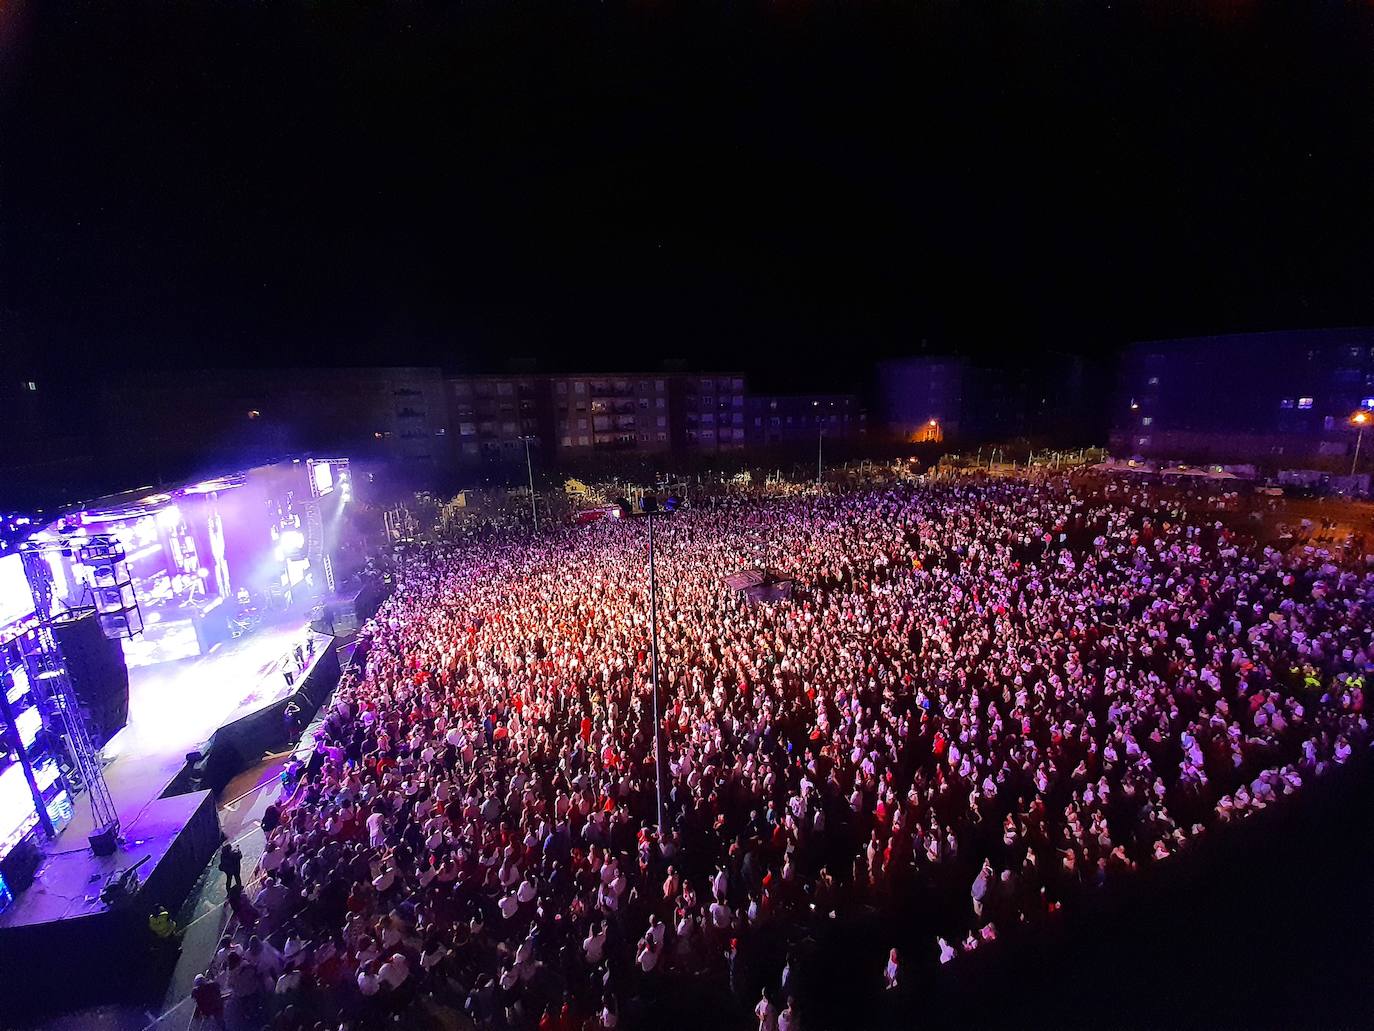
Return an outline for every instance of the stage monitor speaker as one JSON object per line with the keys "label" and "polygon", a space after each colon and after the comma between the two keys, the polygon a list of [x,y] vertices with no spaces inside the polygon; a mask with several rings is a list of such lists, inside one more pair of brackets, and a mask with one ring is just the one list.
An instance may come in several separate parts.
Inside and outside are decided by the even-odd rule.
{"label": "stage monitor speaker", "polygon": [[0,875],[11,890],[16,895],[29,887],[34,881],[36,872],[42,860],[42,854],[30,833],[22,838],[0,863]]}
{"label": "stage monitor speaker", "polygon": [[95,856],[102,857],[113,855],[116,850],[118,842],[117,835],[117,825],[112,823],[89,835],[88,842]]}
{"label": "stage monitor speaker", "polygon": [[72,687],[81,703],[90,711],[89,733],[98,748],[127,723],[129,700],[129,677],[120,642],[106,638],[94,610],[60,616],[53,621],[53,634],[60,648]]}
{"label": "stage monitor speaker", "polygon": [[229,643],[234,637],[229,621],[229,607],[223,604],[216,604],[207,611],[199,611],[193,614],[192,620],[201,654],[209,654],[216,645]]}
{"label": "stage monitor speaker", "polygon": [[355,587],[348,591],[334,596],[325,603],[324,620],[329,626],[328,633],[339,635],[357,632],[362,622],[359,612],[358,603],[360,591]]}

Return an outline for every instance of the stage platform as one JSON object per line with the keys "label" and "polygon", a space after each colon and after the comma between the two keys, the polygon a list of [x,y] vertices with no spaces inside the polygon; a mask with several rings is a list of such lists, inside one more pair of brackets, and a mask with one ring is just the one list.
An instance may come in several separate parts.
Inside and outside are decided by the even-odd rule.
{"label": "stage platform", "polygon": [[[301,711],[300,726],[304,728],[338,681],[339,665],[335,639],[312,631],[297,618],[253,633],[202,656],[130,670],[129,723],[105,745],[105,776],[120,816],[123,842],[113,857],[95,858],[86,841],[92,828],[89,800],[77,797],[72,818],[54,841],[43,844],[45,856],[34,881],[0,917],[0,971],[23,970],[22,991],[0,988],[0,1019],[9,1007],[60,1009],[72,1004],[63,985],[81,981],[81,1004],[126,996],[131,965],[143,970],[149,963],[148,913],[160,903],[174,913],[218,847],[221,837],[214,794],[234,775],[259,759],[269,749],[288,746],[284,711],[294,702]],[[105,879],[146,857],[138,870],[144,885],[132,903],[111,909],[98,900]],[[204,752],[204,762],[188,762],[188,754]],[[298,645],[305,661],[303,669],[295,657]]]}
{"label": "stage platform", "polygon": [[[310,631],[303,623],[294,620],[260,630],[216,649],[208,655],[130,670],[129,722],[101,750],[109,760],[104,774],[123,821],[152,799],[190,788],[186,778],[187,754],[204,746],[220,729],[274,710],[276,721],[287,703],[295,698],[318,667],[332,665],[337,678],[337,660],[332,655],[333,638]],[[61,837],[83,840],[90,831],[90,807],[79,798],[73,820]],[[293,651],[309,637],[314,638],[315,650],[304,673],[297,673]],[[283,673],[290,669],[296,683],[288,684]],[[259,756],[245,757],[249,763]]]}
{"label": "stage platform", "polygon": [[[0,997],[0,1023],[43,1009],[59,1009],[105,999],[126,997],[148,971],[152,939],[147,923],[149,912],[160,903],[175,911],[219,846],[220,832],[213,795],[207,790],[149,801],[124,826],[125,843],[110,857],[94,857],[83,838],[62,835],[41,866],[38,878],[0,917],[0,970],[6,971]],[[139,870],[143,882],[136,896],[124,903],[109,908],[98,898],[105,881],[146,857]]]}

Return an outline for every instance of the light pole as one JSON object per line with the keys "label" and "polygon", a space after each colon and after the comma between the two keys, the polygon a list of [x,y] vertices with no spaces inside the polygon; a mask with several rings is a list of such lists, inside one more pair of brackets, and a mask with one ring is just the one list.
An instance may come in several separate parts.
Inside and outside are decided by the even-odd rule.
{"label": "light pole", "polygon": [[1351,465],[1351,477],[1355,475],[1362,442],[1363,433],[1370,420],[1369,414],[1364,411],[1358,411],[1351,416],[1351,423],[1358,427],[1357,441]]}
{"label": "light pole", "polygon": [[656,792],[656,820],[660,834],[664,833],[663,783],[661,753],[662,728],[659,707],[659,689],[656,617],[656,579],[654,533],[654,511],[651,507],[646,509],[648,521],[649,554],[650,602],[651,657],[651,687],[654,728],[654,753]]}
{"label": "light pole", "polygon": [[[663,793],[662,756],[663,727],[660,714],[656,612],[657,608],[654,521],[654,516],[659,513],[658,503],[652,496],[646,495],[640,499],[641,510],[648,520],[649,552],[651,692],[654,729],[654,756],[656,791],[656,820],[661,835],[665,831]],[[628,518],[634,514],[631,504],[626,498],[617,498],[611,513],[615,518]],[[679,497],[671,495],[663,503],[662,514],[671,514],[683,504]]]}
{"label": "light pole", "polygon": [[536,534],[538,529],[537,516],[537,510],[535,496],[535,489],[532,470],[532,463],[530,449],[530,442],[538,438],[526,435],[519,438],[525,443],[531,500],[531,506],[533,526],[533,530]]}

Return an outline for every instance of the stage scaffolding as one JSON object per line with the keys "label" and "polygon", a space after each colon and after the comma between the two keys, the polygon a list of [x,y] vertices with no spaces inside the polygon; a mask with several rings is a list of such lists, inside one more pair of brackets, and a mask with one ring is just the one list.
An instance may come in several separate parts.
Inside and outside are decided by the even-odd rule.
{"label": "stage scaffolding", "polygon": [[131,635],[141,630],[141,619],[133,592],[123,546],[112,536],[96,535],[59,541],[28,542],[20,546],[20,553],[34,602],[38,649],[34,659],[49,709],[60,720],[69,748],[71,761],[89,797],[92,811],[92,848],[113,847],[120,825],[118,812],[103,774],[98,750],[94,747],[59,644],[53,632],[54,606],[61,603],[55,596],[52,572],[47,560],[48,552],[76,548],[83,560],[92,560],[96,582],[91,586],[107,637]]}

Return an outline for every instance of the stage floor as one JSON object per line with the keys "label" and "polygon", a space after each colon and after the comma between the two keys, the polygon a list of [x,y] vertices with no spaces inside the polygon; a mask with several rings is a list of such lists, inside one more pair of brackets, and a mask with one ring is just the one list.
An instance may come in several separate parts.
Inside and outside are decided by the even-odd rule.
{"label": "stage floor", "polygon": [[[128,826],[151,800],[156,799],[185,764],[187,753],[203,744],[217,729],[283,699],[295,690],[283,677],[284,670],[295,670],[293,648],[314,636],[316,662],[331,639],[314,633],[295,616],[291,621],[263,627],[206,655],[130,670],[129,723],[108,742],[102,752],[111,759],[104,773],[124,825]],[[83,839],[90,831],[90,807],[83,795],[76,800],[74,818],[59,837],[59,843]]]}
{"label": "stage floor", "polygon": [[110,857],[96,857],[86,848],[54,852],[45,858],[38,878],[29,889],[19,895],[14,905],[0,916],[0,930],[35,925],[105,912],[107,907],[99,901],[99,892],[109,877],[148,857],[139,869],[141,879],[146,880],[167,854],[194,814],[205,801],[209,792],[202,791],[151,801],[122,831],[127,841]]}

